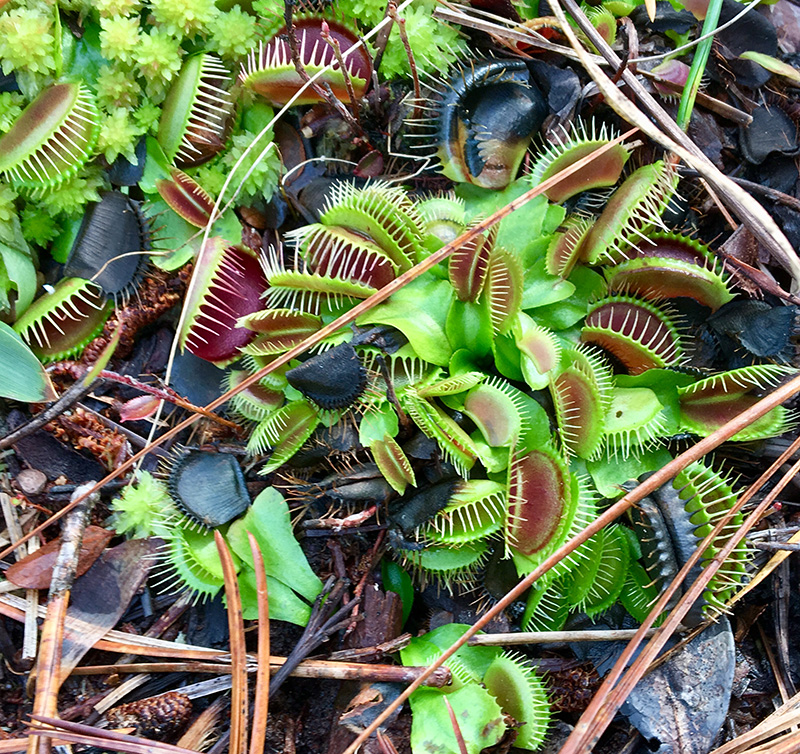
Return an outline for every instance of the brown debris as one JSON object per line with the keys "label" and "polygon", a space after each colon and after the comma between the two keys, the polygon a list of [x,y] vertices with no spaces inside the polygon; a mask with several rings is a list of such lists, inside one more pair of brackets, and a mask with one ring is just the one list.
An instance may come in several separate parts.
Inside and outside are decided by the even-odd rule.
{"label": "brown debris", "polygon": [[138,735],[159,739],[168,737],[182,730],[188,722],[192,713],[192,704],[190,699],[185,695],[175,691],[171,691],[161,695],[123,704],[110,710],[107,714],[108,723],[116,727],[135,728]]}
{"label": "brown debris", "polygon": [[137,291],[127,304],[116,309],[105,325],[101,334],[86,346],[80,361],[87,366],[94,363],[108,344],[116,331],[120,330],[120,341],[115,353],[115,358],[125,357],[132,351],[137,333],[145,327],[154,323],[167,311],[181,302],[193,268],[192,264],[187,264],[171,277],[165,277],[163,273],[158,273],[145,279]]}

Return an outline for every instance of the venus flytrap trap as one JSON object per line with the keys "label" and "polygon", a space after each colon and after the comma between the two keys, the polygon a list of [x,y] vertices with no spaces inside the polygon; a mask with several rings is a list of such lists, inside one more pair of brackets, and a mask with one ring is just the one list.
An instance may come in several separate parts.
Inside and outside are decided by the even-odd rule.
{"label": "venus flytrap trap", "polygon": [[[429,751],[433,745],[437,751],[458,754],[459,749],[444,701],[445,696],[454,709],[468,754],[475,754],[500,741],[509,723],[520,725],[513,746],[532,751],[538,749],[545,740],[550,713],[544,684],[524,657],[493,648],[464,646],[447,662],[455,678],[452,685],[443,689],[420,689],[411,696],[410,701],[413,716],[411,742],[413,751]],[[400,656],[405,665],[426,665],[442,650],[447,648],[468,627],[450,623],[413,640]]]}
{"label": "venus flytrap trap", "polygon": [[15,323],[14,328],[31,347],[34,353],[44,362],[66,359],[76,355],[100,332],[113,307],[96,284],[82,278],[64,278],[52,291],[37,299]]}
{"label": "venus flytrap trap", "polygon": [[[348,56],[344,72],[337,67],[332,45],[323,38],[323,28],[330,39],[336,40],[343,53],[352,49],[358,40],[358,32],[341,22],[315,15],[299,15],[294,21],[296,40],[300,61],[309,76],[325,71],[319,81],[320,87],[328,86],[334,97],[345,103],[349,98],[347,78],[356,97],[362,97],[371,78],[373,60],[363,47],[355,49]],[[301,90],[306,79],[297,72],[286,36],[286,27],[277,30],[271,40],[250,52],[239,76],[239,81],[244,89],[262,97],[274,105],[282,106]],[[294,103],[298,105],[309,104],[325,101],[319,94],[322,89],[308,87]]]}
{"label": "venus flytrap trap", "polygon": [[91,156],[98,136],[99,115],[93,96],[83,83],[61,83],[45,88],[21,113],[10,128],[0,139],[0,175],[4,175],[16,186],[34,196],[42,196],[55,189],[78,172]]}

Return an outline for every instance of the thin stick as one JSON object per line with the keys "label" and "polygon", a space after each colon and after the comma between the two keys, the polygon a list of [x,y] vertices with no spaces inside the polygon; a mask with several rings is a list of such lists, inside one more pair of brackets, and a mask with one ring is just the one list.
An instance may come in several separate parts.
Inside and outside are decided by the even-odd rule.
{"label": "thin stick", "polygon": [[[83,724],[62,720],[57,718],[32,714],[31,717],[33,721],[51,726],[58,731],[58,737],[68,740],[74,736],[73,740],[80,743],[87,743],[103,748],[103,744],[113,742],[117,751],[144,752],[151,754],[158,752],[166,754],[197,754],[173,745],[103,729],[99,729]],[[53,730],[36,727],[32,725],[30,731],[35,736],[53,737]]]}
{"label": "thin stick", "polygon": [[[775,554],[748,584],[744,585],[726,604],[726,609],[730,610],[732,606],[765,580],[791,553],[783,551]],[[800,544],[800,530],[789,539],[789,544]]]}
{"label": "thin stick", "polygon": [[216,546],[221,560],[227,605],[231,656],[232,678],[230,742],[229,754],[244,754],[246,746],[248,723],[249,702],[248,696],[247,661],[242,607],[236,571],[229,549],[219,530],[215,530],[214,535]]}
{"label": "thin stick", "polygon": [[339,69],[345,83],[352,110],[352,114],[357,125],[358,133],[363,136],[364,132],[359,113],[359,105],[352,82],[351,78],[342,55],[341,47],[339,41],[330,35],[329,28],[327,22],[323,21],[321,31],[321,38],[330,45],[339,66]]}
{"label": "thin stick", "polygon": [[464,738],[454,711],[447,697],[448,696],[443,696],[444,701],[447,708],[450,720],[459,750],[460,754],[468,754],[468,752]]}
{"label": "thin stick", "polygon": [[[26,589],[27,606],[24,627],[22,652],[21,656],[23,661],[32,662],[36,657],[38,638],[38,623],[37,616],[39,604],[39,592],[35,589]],[[22,530],[16,510],[12,504],[10,496],[4,492],[0,492],[0,502],[10,541],[15,544],[22,538]],[[28,544],[27,550],[29,555],[39,548],[39,539],[31,539]],[[18,551],[15,558],[19,560],[26,554],[22,551]]]}
{"label": "thin stick", "polygon": [[270,630],[268,588],[263,556],[257,541],[252,532],[247,532],[251,552],[253,556],[256,583],[258,618],[258,640],[257,652],[258,662],[256,677],[253,723],[249,754],[263,754],[267,723],[269,704],[270,663]]}
{"label": "thin stick", "polygon": [[[400,683],[411,683],[424,671],[424,667],[390,665],[386,664],[345,662],[317,660],[305,660],[289,674],[294,677],[340,680],[377,681]],[[232,671],[230,663],[193,661],[179,662],[147,662],[127,664],[120,666],[112,664],[85,666],[74,668],[71,674],[78,676],[101,675],[113,672],[119,674],[158,673],[168,673],[181,672],[215,675],[230,675]],[[450,672],[444,668],[441,673],[429,678],[427,685],[433,687],[443,687],[450,683]],[[286,658],[271,655],[269,671],[272,676],[283,666]],[[256,664],[248,664],[247,669],[248,673],[258,673]],[[247,656],[252,661],[255,657]]]}
{"label": "thin stick", "polygon": [[399,35],[405,50],[408,61],[413,83],[415,108],[412,113],[412,119],[418,118],[418,114],[419,106],[422,101],[422,97],[420,84],[417,67],[412,48],[411,48],[406,30],[406,19],[400,17],[397,11],[397,6],[394,0],[389,0],[387,7],[387,13],[397,26]]}
{"label": "thin stick", "polygon": [[[560,642],[596,642],[627,641],[636,635],[637,629],[619,629],[617,630],[589,630],[501,633],[482,634],[471,638],[468,642],[470,646],[505,646],[529,644],[544,644]],[[647,631],[647,636],[655,635],[655,628]]]}
{"label": "thin stick", "polygon": [[787,551],[791,552],[800,551],[800,543],[796,542],[755,542],[751,545],[757,549],[772,551]]}
{"label": "thin stick", "polygon": [[[81,503],[64,522],[62,527],[61,544],[53,569],[45,620],[42,629],[40,646],[36,668],[36,690],[32,708],[35,714],[53,716],[57,715],[57,697],[63,680],[61,663],[63,651],[64,628],[71,589],[76,572],[84,532],[92,509],[99,495],[82,496],[81,491],[91,483],[75,490],[75,495],[81,498]],[[51,748],[51,739],[31,736],[28,745],[29,754],[48,754]]]}
{"label": "thin stick", "polygon": [[204,752],[213,739],[215,732],[219,726],[220,719],[227,704],[224,696],[219,696],[196,718],[176,743],[177,746],[190,749],[197,752]]}

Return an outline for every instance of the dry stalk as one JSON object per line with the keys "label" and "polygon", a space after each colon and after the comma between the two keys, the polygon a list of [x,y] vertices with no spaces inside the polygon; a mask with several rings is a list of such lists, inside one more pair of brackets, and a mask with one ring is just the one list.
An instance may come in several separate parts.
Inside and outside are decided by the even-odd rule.
{"label": "dry stalk", "polygon": [[[109,749],[136,754],[197,754],[187,749],[148,739],[96,728],[86,725],[34,714],[31,716],[33,721],[29,729],[30,734],[36,738],[49,739],[54,738],[73,743],[80,743],[104,749]],[[54,737],[54,728],[58,733]],[[41,727],[42,724],[51,727]]]}
{"label": "dry stalk", "polygon": [[459,749],[460,754],[468,754],[467,747],[454,710],[447,697],[443,697],[448,713],[453,730]]}
{"label": "dry stalk", "polygon": [[198,716],[181,736],[176,745],[180,747],[196,751],[204,751],[209,743],[217,736],[217,729],[227,700],[223,697],[218,697],[204,710]]}
{"label": "dry stalk", "polygon": [[244,754],[246,745],[248,724],[248,695],[247,658],[242,607],[236,571],[230,552],[220,532],[215,530],[214,535],[218,553],[221,561],[227,605],[226,611],[228,619],[230,642],[232,689],[231,699],[230,754]]}
{"label": "dry stalk", "polygon": [[[471,646],[508,646],[530,644],[539,644],[585,642],[624,641],[632,638],[637,634],[637,629],[619,629],[617,630],[584,630],[502,633],[484,634],[472,637],[467,644]],[[651,629],[646,633],[648,637],[655,634],[655,630]]]}
{"label": "dry stalk", "polygon": [[256,540],[252,533],[248,532],[249,543],[254,562],[254,568],[256,576],[258,621],[257,656],[258,660],[256,676],[253,722],[249,754],[263,754],[269,706],[270,659],[270,632],[268,589],[263,556]]}
{"label": "dry stalk", "polygon": [[[776,553],[758,572],[755,576],[734,595],[731,598],[726,605],[726,609],[730,609],[734,604],[740,600],[753,589],[760,584],[780,565],[788,558],[791,553],[790,551],[782,551]],[[800,531],[798,531],[788,540],[787,544],[800,544]]]}

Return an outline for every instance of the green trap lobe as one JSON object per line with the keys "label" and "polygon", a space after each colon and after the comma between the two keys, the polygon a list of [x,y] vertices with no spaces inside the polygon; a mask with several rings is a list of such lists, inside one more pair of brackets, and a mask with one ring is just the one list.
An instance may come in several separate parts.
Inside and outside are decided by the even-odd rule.
{"label": "green trap lobe", "polygon": [[532,555],[547,545],[556,533],[564,510],[567,482],[565,469],[550,453],[534,450],[512,461],[509,471],[509,504],[507,528],[509,538],[515,549],[524,555]]}

